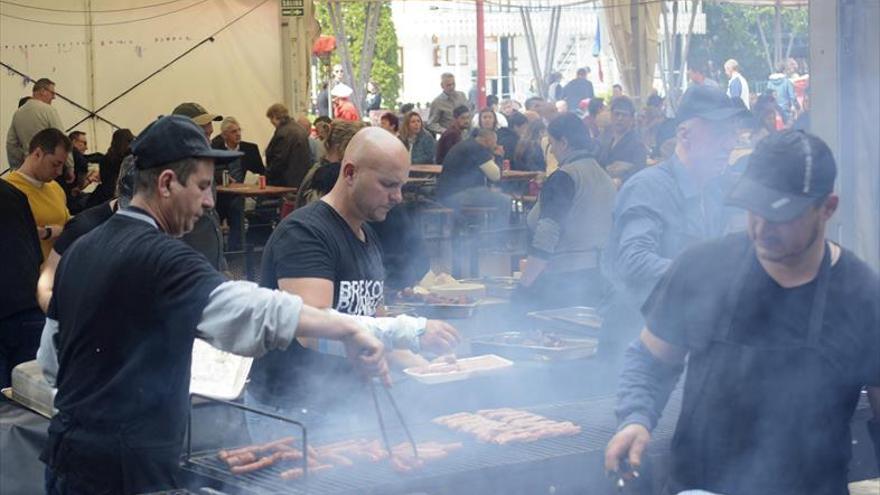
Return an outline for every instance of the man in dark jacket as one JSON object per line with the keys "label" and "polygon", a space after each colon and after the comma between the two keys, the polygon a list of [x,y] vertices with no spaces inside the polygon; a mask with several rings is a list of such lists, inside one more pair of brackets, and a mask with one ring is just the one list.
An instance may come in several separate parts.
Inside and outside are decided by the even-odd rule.
{"label": "man in dark jacket", "polygon": [[[242,141],[241,126],[235,117],[228,116],[221,122],[221,134],[215,137],[211,142],[212,148],[221,150],[240,151],[245,155],[227,164],[215,167],[215,183],[223,184],[223,171],[228,172],[230,182],[243,183],[248,171],[258,175],[265,175],[265,168],[257,144]],[[226,220],[229,225],[229,230],[227,246],[227,251],[237,251],[241,249],[243,239],[244,197],[225,194],[218,194],[216,208],[221,221]]]}
{"label": "man in dark jacket", "polygon": [[563,99],[567,102],[568,108],[573,110],[578,108],[580,101],[594,97],[594,90],[591,82],[587,78],[590,71],[589,68],[580,68],[577,72],[577,78],[566,84],[563,90]]}
{"label": "man in dark jacket", "polygon": [[613,99],[610,106],[612,115],[612,124],[601,137],[599,151],[597,159],[600,164],[618,184],[621,184],[634,174],[646,166],[647,151],[638,132],[635,127],[635,106],[631,99],[625,96],[621,96]]}
{"label": "man in dark jacket", "polygon": [[282,104],[276,103],[269,107],[266,114],[276,130],[266,149],[266,167],[267,183],[271,185],[291,187],[299,187],[311,165],[308,138],[308,133],[290,117],[288,109]]}

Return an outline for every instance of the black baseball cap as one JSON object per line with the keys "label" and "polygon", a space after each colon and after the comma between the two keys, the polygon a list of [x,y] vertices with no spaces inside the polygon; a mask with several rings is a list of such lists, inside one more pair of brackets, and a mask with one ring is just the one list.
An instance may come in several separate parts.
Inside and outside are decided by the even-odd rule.
{"label": "black baseball cap", "polygon": [[772,222],[788,222],[800,216],[811,206],[833,192],[836,175],[836,164],[830,148],[819,138],[803,131],[788,130],[769,136],[760,142],[749,158],[749,162],[746,170],[727,198],[727,204],[748,210]]}
{"label": "black baseball cap", "polygon": [[730,97],[720,89],[703,85],[696,85],[688,88],[683,95],[679,104],[676,121],[680,123],[693,118],[701,118],[713,121],[722,121],[745,115],[746,109],[736,106]]}
{"label": "black baseball cap", "polygon": [[192,119],[179,115],[168,115],[154,121],[143,130],[132,143],[132,154],[137,157],[136,164],[137,169],[151,169],[172,162],[187,158],[207,158],[212,159],[218,164],[228,163],[242,156],[242,152],[212,149],[202,128],[197,125]]}

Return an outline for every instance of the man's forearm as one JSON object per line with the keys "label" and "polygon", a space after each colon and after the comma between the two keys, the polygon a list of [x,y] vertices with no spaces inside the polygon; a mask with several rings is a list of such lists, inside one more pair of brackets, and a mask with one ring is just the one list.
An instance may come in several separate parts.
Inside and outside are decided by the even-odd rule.
{"label": "man's forearm", "polygon": [[619,383],[618,404],[615,411],[620,428],[633,423],[641,424],[651,430],[655,427],[674,387],[684,368],[684,364],[672,365],[657,359],[640,340],[636,340],[626,349],[624,364]]}
{"label": "man's forearm", "polygon": [[420,353],[420,337],[424,334],[427,324],[427,319],[422,317],[414,317],[406,315],[400,315],[396,317],[383,317],[351,316],[371,330],[377,338],[379,338],[388,349],[407,349],[416,353]]}

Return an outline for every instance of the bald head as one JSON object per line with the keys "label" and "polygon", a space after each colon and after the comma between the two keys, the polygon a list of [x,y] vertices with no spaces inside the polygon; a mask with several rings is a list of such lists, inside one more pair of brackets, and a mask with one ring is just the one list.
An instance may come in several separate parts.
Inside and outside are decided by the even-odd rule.
{"label": "bald head", "polygon": [[408,152],[402,143],[397,137],[378,127],[367,127],[357,132],[349,143],[344,155],[343,164],[353,164],[356,168],[365,167],[374,169],[387,168],[402,168],[408,170],[410,160]]}
{"label": "bald head", "polygon": [[410,162],[409,154],[398,138],[380,127],[367,127],[357,132],[350,141],[343,157],[338,180],[330,194],[331,201],[340,205],[342,214],[350,222],[383,221],[389,210],[402,201],[402,188],[408,177]]}

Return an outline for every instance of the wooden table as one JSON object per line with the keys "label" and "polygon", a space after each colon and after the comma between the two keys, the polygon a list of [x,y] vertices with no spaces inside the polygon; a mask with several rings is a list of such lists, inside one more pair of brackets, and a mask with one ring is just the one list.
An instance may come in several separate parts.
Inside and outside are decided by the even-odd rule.
{"label": "wooden table", "polygon": [[537,178],[544,172],[532,171],[508,170],[502,172],[501,181],[529,181]]}
{"label": "wooden table", "polygon": [[[253,184],[231,183],[228,186],[217,186],[217,193],[241,197],[266,198],[280,197],[289,194],[297,193],[297,188],[292,187],[274,186],[267,185],[263,188]],[[253,248],[247,241],[247,228],[244,219],[241,220],[241,239],[244,257],[244,261],[245,275],[248,280],[254,280],[254,276],[251,258],[253,252]]]}
{"label": "wooden table", "polygon": [[274,186],[268,185],[261,189],[258,185],[238,183],[231,183],[227,186],[217,186],[217,192],[223,194],[228,194],[247,197],[278,197],[290,193],[296,193],[297,189],[292,187]]}
{"label": "wooden table", "polygon": [[442,169],[442,165],[438,164],[418,164],[410,166],[410,174],[440,175]]}
{"label": "wooden table", "polygon": [[[533,171],[508,170],[502,172],[501,181],[530,181],[540,176],[543,172]],[[442,165],[434,164],[420,164],[418,165],[411,165],[410,170],[410,174],[425,175],[439,175],[442,170]]]}

